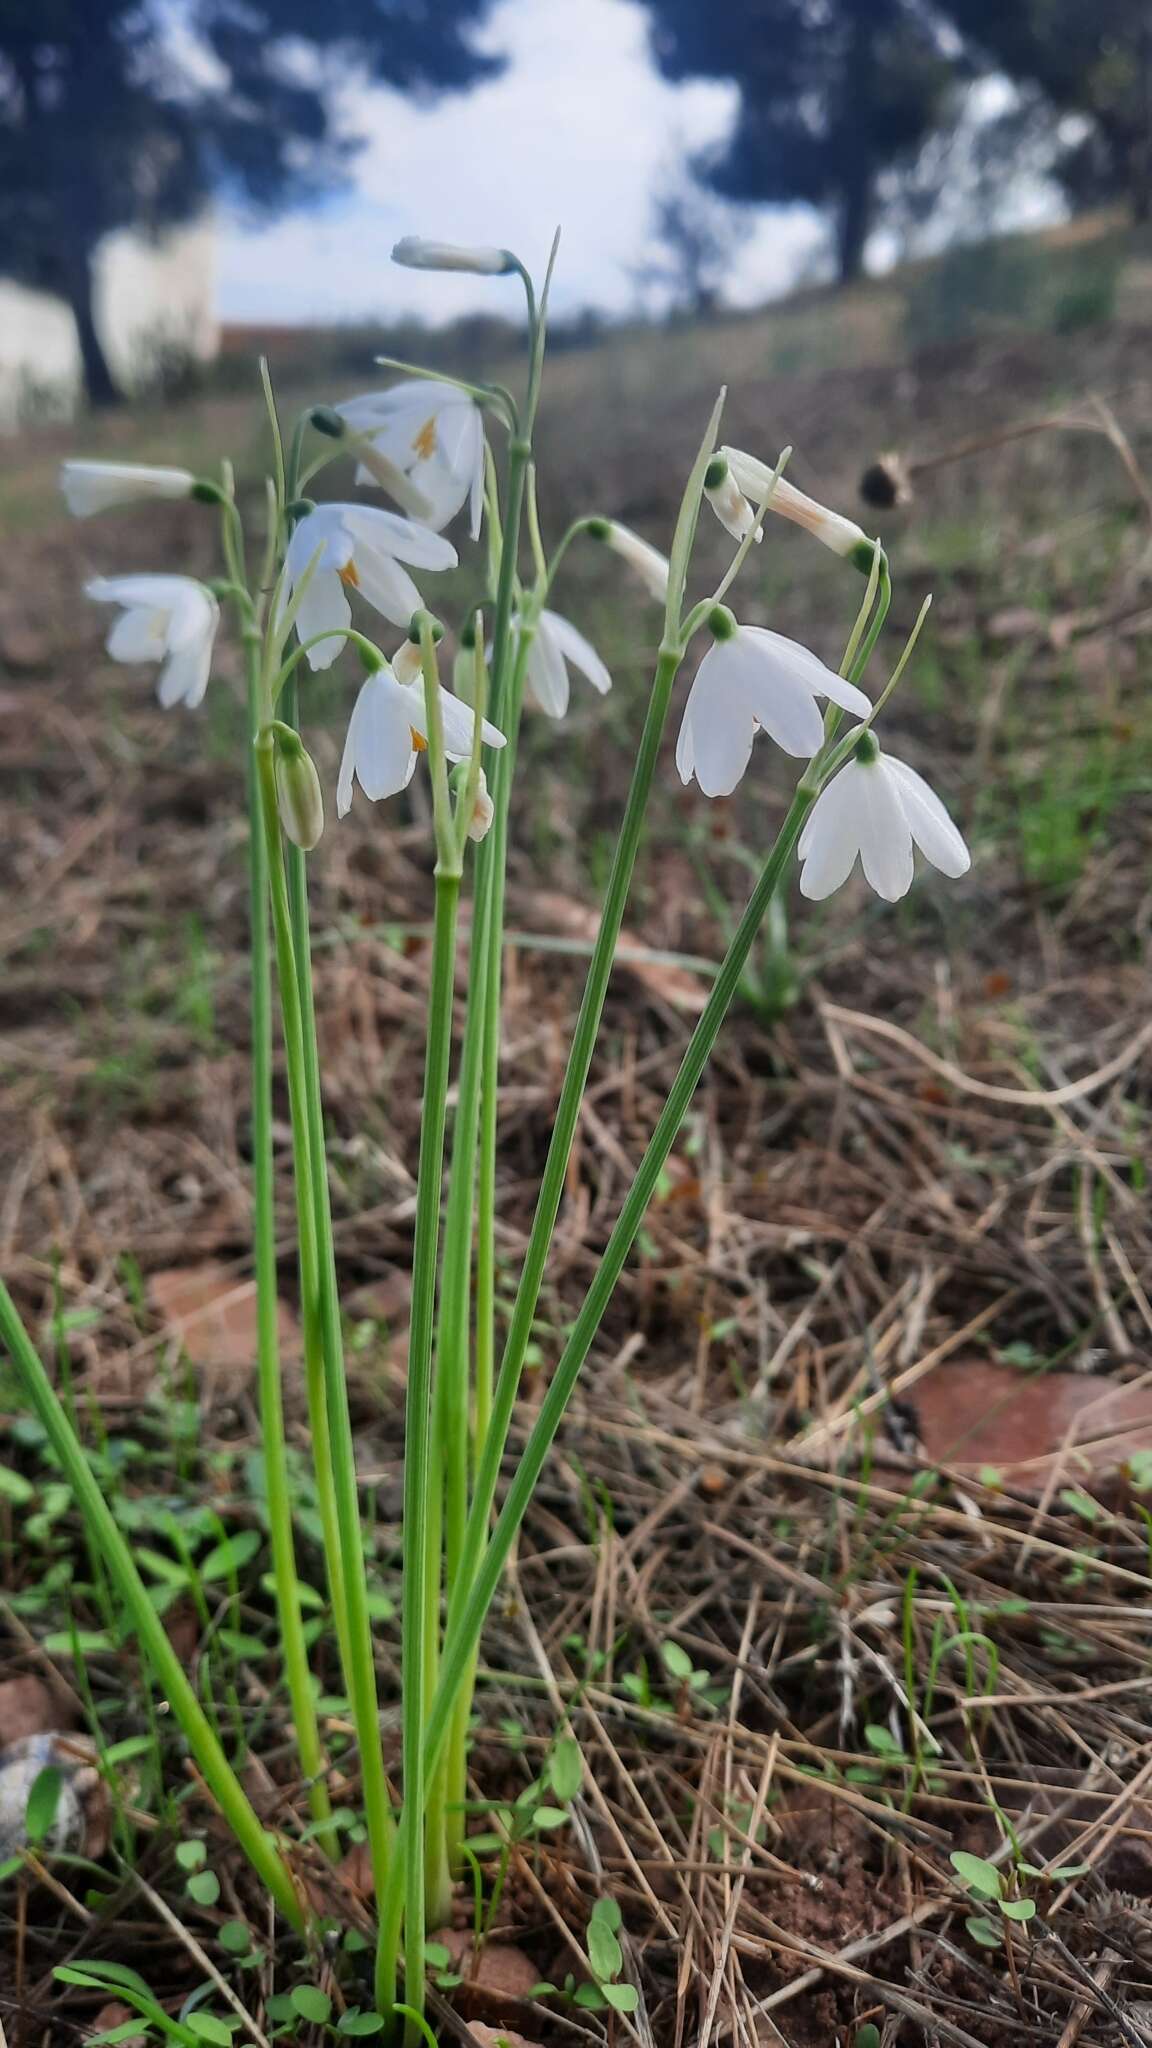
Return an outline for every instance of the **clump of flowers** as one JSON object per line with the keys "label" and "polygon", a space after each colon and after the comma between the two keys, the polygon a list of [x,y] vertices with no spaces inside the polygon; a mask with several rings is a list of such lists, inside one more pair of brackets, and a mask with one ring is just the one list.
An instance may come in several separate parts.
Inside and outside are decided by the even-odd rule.
{"label": "clump of flowers", "polygon": [[[334,1806],[299,1593],[277,1346],[271,1096],[273,991],[288,1082],[309,1426],[334,1640],[355,1733],[377,1916],[374,1998],[383,2023],[423,2011],[426,1920],[444,1920],[464,1864],[467,1752],[479,1636],[534,1488],[767,911],[799,855],[802,893],[826,898],[861,860],[866,883],[890,901],[911,887],[914,847],[947,876],[965,872],[969,853],[937,794],[878,740],[876,722],[903,664],[875,704],[863,688],[889,608],[885,554],[858,526],[793,488],[777,465],[718,444],[723,395],[708,420],[666,551],[598,512],[575,521],[548,552],[532,454],[548,302],[511,252],[405,240],[397,261],[515,279],[526,295],[530,356],[523,394],[424,375],[307,410],[288,428],[263,371],[271,459],[263,521],[251,522],[225,461],[218,477],[89,461],[65,463],[61,482],[70,509],[84,517],[139,499],[200,500],[219,521],[223,575],[211,588],[183,574],[136,572],[92,580],[87,595],[117,610],[106,645],[113,660],[155,666],[165,707],[197,707],[209,680],[222,609],[238,628],[247,676],[251,903],[253,1238],[260,1307],[258,1381],[273,1567],[287,1695],[310,1812],[299,1829],[337,1859],[348,1817]],[[324,1146],[324,1083],[311,997],[307,858],[334,813],[395,798],[424,762],[431,790],[435,901],[407,1364],[402,1613],[402,1804],[396,1816],[386,1772]],[[562,720],[575,677],[603,695],[612,677],[590,640],[551,600],[570,547],[597,544],[634,577],[638,598],[664,608],[660,650],[636,739],[632,776],[511,1313],[499,1343],[495,1304],[496,1151],[506,863],[518,730],[526,705]],[[680,671],[697,641],[708,643],[684,703],[675,758],[681,779],[722,798],[772,745],[803,766],[657,1124],[495,1511],[497,1491],[635,863]],[[0,1329],[208,1789],[286,1922],[305,1931],[312,1911],[291,1829],[270,1833],[253,1808],[173,1651],[56,1393],[3,1289]],[[784,516],[867,576],[836,670],[795,641],[738,615],[726,602],[771,514]],[[311,676],[356,665],[333,807],[306,740]],[[454,658],[443,679],[442,578],[458,564],[452,521],[482,544],[474,574],[482,594],[458,623]],[[697,523],[705,497],[738,544],[718,587],[689,598]],[[458,906],[467,879],[471,911],[463,1037],[453,1066]],[[329,464],[352,457],[352,490],[383,490],[393,506],[312,495]]]}

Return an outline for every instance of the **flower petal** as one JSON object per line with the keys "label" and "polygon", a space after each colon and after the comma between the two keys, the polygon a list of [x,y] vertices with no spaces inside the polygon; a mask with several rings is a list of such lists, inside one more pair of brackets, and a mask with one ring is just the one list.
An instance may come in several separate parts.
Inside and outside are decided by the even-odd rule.
{"label": "flower petal", "polygon": [[554,641],[562,656],[574,666],[602,695],[611,690],[612,680],[609,671],[594,647],[565,617],[545,608],[541,613],[541,628],[546,628],[549,637]]}
{"label": "flower petal", "polygon": [[859,688],[842,678],[802,644],[769,629],[755,626],[741,626],[736,640],[755,644],[764,654],[770,654],[779,668],[787,670],[797,679],[805,682],[810,691],[825,696],[842,708],[865,718],[871,710],[871,702]]}
{"label": "flower petal", "polygon": [[895,780],[889,776],[883,757],[868,764],[857,761],[851,764],[856,778],[859,843],[864,874],[871,887],[886,901],[899,901],[911,886],[914,868],[912,836]]}
{"label": "flower petal", "polygon": [[307,650],[306,659],[313,672],[329,668],[342,652],[345,642],[342,637],[351,623],[351,609],[339,574],[326,567],[317,566],[312,572],[301,596],[296,614],[296,629],[301,645],[319,635],[325,636]]}
{"label": "flower petal", "polygon": [[881,757],[889,776],[893,778],[914,841],[928,860],[947,877],[957,878],[969,871],[971,856],[964,840],[941,800],[917,772],[889,754]]}
{"label": "flower petal", "polygon": [[412,742],[411,693],[384,669],[365,679],[352,712],[338,779],[337,806],[339,816],[345,815],[351,803],[353,774],[370,800],[377,801],[397,793],[408,783],[415,768],[416,750]]}
{"label": "flower petal", "polygon": [[413,565],[436,570],[455,567],[458,559],[455,547],[440,535],[397,514],[381,508],[358,505],[340,505],[338,509],[341,525],[352,537],[357,558],[367,549]]}
{"label": "flower petal", "polygon": [[421,594],[409,575],[398,563],[385,553],[361,546],[355,554],[355,572],[360,593],[369,604],[397,626],[409,627],[414,612],[422,608]]}
{"label": "flower petal", "polygon": [[694,775],[702,791],[710,797],[726,796],[736,788],[748,765],[755,733],[754,717],[738,690],[728,690],[711,666],[721,649],[715,646],[703,658],[686,702],[676,753],[677,768],[684,783]]}
{"label": "flower petal", "polygon": [[[449,759],[456,760],[465,759],[471,755],[475,720],[475,714],[472,708],[451,692],[440,686],[440,705],[445,751]],[[485,719],[480,730],[483,743],[499,748],[506,744],[505,735]],[[412,722],[425,737],[423,692],[419,689],[420,717]]]}
{"label": "flower petal", "polygon": [[181,702],[190,709],[196,708],[203,699],[211,669],[214,637],[207,635],[173,649],[160,672],[157,685],[157,695],[161,706],[167,709]]}
{"label": "flower petal", "polygon": [[859,797],[856,764],[850,763],[825,786],[812,808],[801,835],[798,850],[803,864],[800,877],[800,892],[810,901],[824,900],[842,886],[851,873],[859,850]]}
{"label": "flower petal", "polygon": [[546,628],[543,616],[527,655],[526,682],[536,705],[549,716],[559,719],[564,716],[569,705],[570,689],[568,673],[560,648]]}

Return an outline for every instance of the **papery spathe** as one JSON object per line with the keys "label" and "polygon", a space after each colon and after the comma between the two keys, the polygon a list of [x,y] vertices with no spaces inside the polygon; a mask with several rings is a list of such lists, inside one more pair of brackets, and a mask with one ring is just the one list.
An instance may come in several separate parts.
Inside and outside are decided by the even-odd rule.
{"label": "papery spathe", "polygon": [[220,608],[213,593],[195,579],[182,576],[143,574],[89,580],[84,593],[95,602],[123,607],[106,641],[107,653],[115,660],[126,663],[161,662],[157,688],[158,699],[166,709],[180,703],[194,709],[202,701],[210,672]]}

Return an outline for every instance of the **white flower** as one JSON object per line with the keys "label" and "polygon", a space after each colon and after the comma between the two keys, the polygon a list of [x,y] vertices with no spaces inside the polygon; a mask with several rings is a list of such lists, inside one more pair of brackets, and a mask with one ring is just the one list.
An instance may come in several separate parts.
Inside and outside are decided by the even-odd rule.
{"label": "white flower", "polygon": [[[841,557],[851,558],[866,572],[871,566],[875,546],[856,522],[834,512],[802,492],[781,476],[777,481],[768,502],[768,512],[797,524]],[[729,467],[726,482],[708,494],[718,517],[737,538],[743,538],[755,518],[754,505],[761,504],[771,488],[774,469],[743,451],[726,446],[719,451]]]}
{"label": "white flower", "polygon": [[210,672],[214,640],[219,618],[219,605],[210,589],[186,576],[142,574],[90,580],[85,586],[86,595],[97,602],[120,605],[123,609],[105,644],[112,659],[125,663],[162,662],[157,695],[165,709],[182,702],[192,709],[202,701]]}
{"label": "white flower", "polygon": [[913,878],[913,844],[944,874],[955,879],[968,871],[971,859],[963,838],[940,800],[921,776],[904,763],[881,752],[871,733],[862,736],[855,756],[827,784],[812,809],[799,840],[800,890],[808,899],[821,900],[832,894],[849,876],[859,854],[867,883],[885,900],[897,901],[907,893]]}
{"label": "white flower", "polygon": [[[484,500],[485,446],[482,412],[467,392],[441,381],[416,379],[383,392],[355,397],[334,408],[353,433],[366,439],[372,451],[408,479],[423,502],[421,521],[439,532],[468,501],[472,539],[479,535]],[[387,476],[375,473],[369,461],[361,460],[356,482],[380,481],[388,488]]]}
{"label": "white flower", "polygon": [[844,709],[865,717],[872,706],[862,691],[836,674],[800,644],[767,629],[734,624],[727,637],[718,639],[701,661],[686,704],[676,751],[676,765],[685,784],[694,776],[707,796],[727,795],[735,788],[747,767],[757,729],[762,727],[785,752],[796,758],[812,758],[823,741],[823,719],[816,699],[822,696]]}
{"label": "white flower", "polygon": [[[407,785],[414,771],[418,755],[427,748],[426,702],[422,680],[405,684],[385,665],[368,677],[360,689],[350,720],[338,778],[337,815],[344,817],[351,806],[354,778],[358,782],[373,802],[395,794]],[[471,755],[475,713],[442,686],[438,686],[446,758],[456,762]],[[506,737],[485,719],[480,730],[483,742],[501,748]]]}
{"label": "white flower", "polygon": [[[724,475],[718,484],[705,487],[705,494],[720,522],[737,541],[742,541],[751,529],[755,519],[755,511],[733,478],[730,468],[725,464]],[[757,543],[763,539],[762,525],[756,533]]]}
{"label": "white flower", "polygon": [[670,568],[668,560],[658,550],[627,527],[614,521],[607,521],[602,536],[605,545],[621,557],[635,573],[654,599],[661,603],[666,601]]}
{"label": "white flower", "polygon": [[180,468],[154,467],[101,461],[69,460],[61,464],[59,484],[69,510],[75,517],[88,517],[110,508],[144,499],[187,499],[197,480],[190,471]]}
{"label": "white flower", "polygon": [[479,842],[485,838],[494,820],[494,804],[488,789],[487,781],[483,768],[480,768],[474,807],[467,829],[468,836],[472,841]]}
{"label": "white flower", "polygon": [[306,652],[312,670],[328,668],[342,651],[341,635],[352,621],[346,589],[357,589],[369,604],[397,625],[406,625],[422,603],[420,593],[399,562],[439,570],[456,565],[456,550],[444,538],[394,513],[375,508],[341,504],[324,504],[310,511],[295,528],[288,546],[280,608],[282,614],[313,562],[296,611],[296,628],[301,644],[320,634],[329,635]]}
{"label": "white flower", "polygon": [[501,274],[515,267],[511,253],[507,250],[489,246],[465,246],[408,235],[395,243],[391,258],[401,266],[442,271],[463,271],[481,274]]}
{"label": "white flower", "polygon": [[534,703],[552,718],[562,718],[567,711],[570,691],[569,662],[603,695],[611,689],[611,676],[596,650],[568,620],[547,609],[542,609],[527,659],[526,674],[527,691]]}

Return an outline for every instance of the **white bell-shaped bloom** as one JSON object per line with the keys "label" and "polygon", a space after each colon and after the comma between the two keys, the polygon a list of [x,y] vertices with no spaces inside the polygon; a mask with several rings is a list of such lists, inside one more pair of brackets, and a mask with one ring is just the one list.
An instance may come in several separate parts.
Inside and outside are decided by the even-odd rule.
{"label": "white bell-shaped bloom", "polygon": [[202,702],[210,671],[220,608],[212,591],[192,578],[176,575],[142,574],[90,580],[85,586],[85,594],[94,601],[123,607],[105,644],[111,658],[124,663],[161,662],[157,693],[161,704],[167,709],[181,702],[192,709]]}
{"label": "white bell-shaped bloom", "polygon": [[[427,714],[423,681],[402,682],[387,665],[369,675],[360,689],[350,720],[338,778],[337,815],[346,816],[350,806],[356,780],[372,802],[397,794],[411,779],[419,753],[427,748]],[[468,758],[471,754],[476,714],[443,686],[438,686],[445,754],[452,762]],[[481,727],[482,741],[494,747],[504,747],[506,737],[485,719]]]}
{"label": "white bell-shaped bloom", "polygon": [[422,604],[420,593],[401,563],[437,570],[453,567],[458,559],[454,547],[441,536],[394,513],[375,508],[344,504],[325,504],[316,507],[297,524],[287,548],[280,614],[303,585],[295,621],[301,644],[320,634],[327,636],[308,649],[306,658],[313,671],[330,667],[342,650],[341,637],[352,621],[347,590],[357,589],[367,602],[395,624],[406,626]]}
{"label": "white bell-shaped bloom", "polygon": [[[479,536],[484,501],[485,443],[482,412],[468,393],[440,380],[415,379],[383,392],[364,394],[334,407],[352,433],[363,437],[384,460],[407,477],[426,508],[420,513],[421,521],[438,532],[468,503],[472,539]],[[355,480],[359,483],[388,481],[362,461]]]}
{"label": "white bell-shaped bloom", "polygon": [[502,274],[515,267],[515,260],[508,250],[485,245],[475,246],[460,245],[408,235],[397,242],[392,249],[392,260],[405,267],[480,274]]}
{"label": "white bell-shaped bloom", "polygon": [[[630,567],[653,598],[660,603],[666,602],[670,565],[666,557],[631,529],[615,521],[604,521],[601,537],[605,545],[619,556]],[[599,534],[599,523],[592,530]]]}
{"label": "white bell-shaped bloom", "polygon": [[600,693],[605,695],[611,688],[611,675],[595,648],[566,618],[546,608],[541,611],[526,665],[526,688],[531,700],[549,716],[558,719],[564,716],[568,708],[570,692],[569,663]]}
{"label": "white bell-shaped bloom", "polygon": [[822,696],[843,709],[865,717],[872,707],[862,691],[836,674],[801,644],[761,627],[736,625],[733,620],[726,637],[718,638],[701,662],[687,699],[675,757],[682,782],[695,778],[704,793],[712,797],[730,794],[746,770],[757,730],[761,728],[790,756],[810,759],[823,744],[823,717],[817,700]]}
{"label": "white bell-shaped bloom", "polygon": [[158,467],[91,460],[67,460],[60,467],[59,484],[69,511],[76,517],[85,518],[114,507],[147,499],[187,499],[197,480],[189,470],[172,467]]}
{"label": "white bell-shaped bloom", "polygon": [[916,771],[881,750],[870,732],[861,736],[856,755],[827,783],[812,809],[799,840],[801,892],[812,901],[827,898],[847,880],[859,855],[866,881],[884,900],[897,901],[908,892],[913,878],[914,844],[941,873],[954,879],[969,871],[971,854],[940,799]]}

